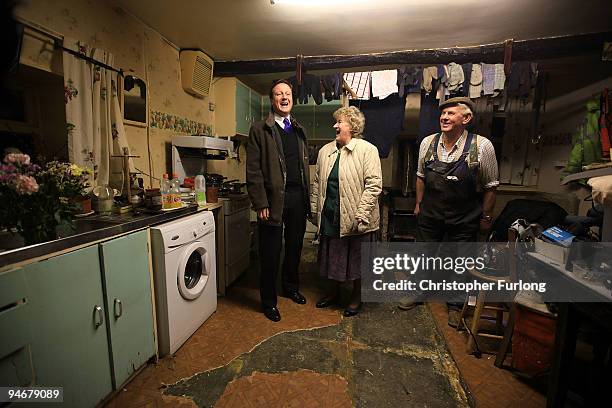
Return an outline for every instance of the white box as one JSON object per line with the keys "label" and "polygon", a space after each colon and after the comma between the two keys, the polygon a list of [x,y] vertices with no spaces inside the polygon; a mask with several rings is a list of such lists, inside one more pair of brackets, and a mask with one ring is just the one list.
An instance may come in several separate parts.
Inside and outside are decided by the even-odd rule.
{"label": "white box", "polygon": [[535,238],[535,251],[540,254],[545,256],[550,259],[562,265],[565,265],[569,255],[570,248],[563,247],[563,246],[547,242],[544,241],[538,238]]}

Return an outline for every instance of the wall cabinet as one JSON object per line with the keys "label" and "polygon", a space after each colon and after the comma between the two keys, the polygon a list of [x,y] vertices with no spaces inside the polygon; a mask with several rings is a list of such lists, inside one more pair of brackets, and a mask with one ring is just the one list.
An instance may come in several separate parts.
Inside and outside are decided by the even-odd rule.
{"label": "wall cabinet", "polygon": [[297,105],[294,100],[294,106],[292,110],[292,114],[297,121],[306,129],[308,140],[333,140],[335,137],[335,131],[333,127],[335,120],[332,114],[343,105],[340,100],[325,101],[320,105],[316,105],[313,99],[309,98],[308,104]]}
{"label": "wall cabinet", "polygon": [[220,136],[233,136],[237,134],[248,136],[249,130],[252,123],[261,119],[262,115],[262,96],[247,86],[237,79],[232,77],[218,79],[214,85],[214,90],[216,106],[215,115],[215,132]]}
{"label": "wall cabinet", "polygon": [[[61,255],[0,274],[0,303],[8,303],[10,307],[0,312],[0,331],[9,334],[0,347],[0,373],[2,384],[60,386],[64,388],[64,406],[77,407],[94,406],[114,389],[118,389],[130,375],[155,354],[155,347],[151,285],[150,280],[147,231],[140,231],[129,235]],[[29,373],[25,366],[32,367]]]}

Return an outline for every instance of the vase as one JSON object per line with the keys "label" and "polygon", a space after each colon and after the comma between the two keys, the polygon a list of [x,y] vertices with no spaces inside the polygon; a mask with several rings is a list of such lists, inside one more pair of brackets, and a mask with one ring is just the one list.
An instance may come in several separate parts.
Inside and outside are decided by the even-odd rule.
{"label": "vase", "polygon": [[90,197],[88,196],[79,196],[74,199],[74,202],[76,207],[75,214],[87,214],[91,213],[92,209],[92,202]]}

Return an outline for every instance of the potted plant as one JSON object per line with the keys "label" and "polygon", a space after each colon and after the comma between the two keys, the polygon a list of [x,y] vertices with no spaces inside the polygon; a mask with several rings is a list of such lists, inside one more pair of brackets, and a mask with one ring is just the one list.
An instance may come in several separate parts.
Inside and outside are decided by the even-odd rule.
{"label": "potted plant", "polygon": [[0,228],[6,229],[11,232],[18,232],[24,239],[26,245],[48,241],[56,238],[56,227],[61,223],[72,223],[74,213],[77,206],[74,199],[85,195],[86,190],[89,186],[88,177],[90,171],[69,163],[54,161],[48,163],[43,167],[31,163],[29,156],[25,154],[13,153],[7,155],[0,166],[0,200],[4,205],[0,206]]}

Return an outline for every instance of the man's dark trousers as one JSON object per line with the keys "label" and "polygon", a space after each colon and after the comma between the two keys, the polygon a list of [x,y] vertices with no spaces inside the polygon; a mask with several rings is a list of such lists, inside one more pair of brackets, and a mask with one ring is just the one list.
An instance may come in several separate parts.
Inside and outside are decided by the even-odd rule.
{"label": "man's dark trousers", "polygon": [[[283,217],[285,248],[284,259],[282,269],[282,290],[286,292],[297,291],[299,287],[299,280],[298,269],[300,261],[306,224],[306,217],[304,191],[300,188],[285,191]],[[263,308],[276,307],[277,303],[276,282],[279,267],[283,233],[283,227],[266,225],[259,223],[258,230],[260,265],[260,294]]]}

